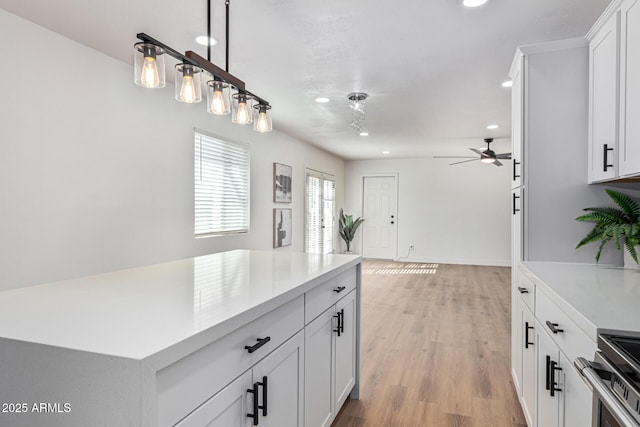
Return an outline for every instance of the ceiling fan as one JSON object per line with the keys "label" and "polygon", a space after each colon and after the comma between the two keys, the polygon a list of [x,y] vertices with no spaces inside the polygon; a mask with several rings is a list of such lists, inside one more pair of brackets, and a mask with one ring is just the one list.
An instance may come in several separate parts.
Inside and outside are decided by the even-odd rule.
{"label": "ceiling fan", "polygon": [[434,156],[434,158],[467,158],[472,160],[466,160],[450,163],[450,165],[453,165],[479,160],[484,163],[491,164],[491,163],[497,166],[501,166],[504,164],[498,160],[511,160],[511,153],[503,153],[497,154],[489,148],[494,139],[492,138],[485,138],[484,141],[487,145],[487,149],[483,151],[473,148],[468,148],[473,152],[478,154],[481,157],[461,156]]}

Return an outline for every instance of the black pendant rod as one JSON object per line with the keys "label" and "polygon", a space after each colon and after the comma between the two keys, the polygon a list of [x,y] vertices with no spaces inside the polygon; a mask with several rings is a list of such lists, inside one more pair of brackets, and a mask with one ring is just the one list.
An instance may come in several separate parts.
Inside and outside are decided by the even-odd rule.
{"label": "black pendant rod", "polygon": [[226,14],[226,48],[225,53],[226,51],[226,57],[225,68],[228,73],[229,69],[229,19],[230,9],[229,4],[230,6],[230,0],[226,0],[225,2]]}
{"label": "black pendant rod", "polygon": [[211,0],[207,0],[207,38],[208,36],[207,43],[207,59],[210,63],[211,61]]}

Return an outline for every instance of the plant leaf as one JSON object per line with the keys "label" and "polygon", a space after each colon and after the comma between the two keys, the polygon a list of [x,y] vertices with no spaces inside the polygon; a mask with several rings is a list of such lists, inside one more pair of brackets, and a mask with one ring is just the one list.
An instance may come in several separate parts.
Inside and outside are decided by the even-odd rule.
{"label": "plant leaf", "polygon": [[605,190],[610,197],[621,209],[628,218],[628,222],[638,222],[640,218],[640,206],[632,198],[625,194],[621,193],[608,189]]}

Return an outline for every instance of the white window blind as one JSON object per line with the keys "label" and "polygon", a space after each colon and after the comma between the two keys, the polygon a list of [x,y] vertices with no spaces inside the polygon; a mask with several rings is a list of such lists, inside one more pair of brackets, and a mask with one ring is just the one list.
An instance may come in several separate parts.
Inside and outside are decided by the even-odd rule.
{"label": "white window blind", "polygon": [[324,174],[307,168],[306,177],[306,205],[305,228],[305,251],[311,253],[329,253],[333,252],[333,243],[335,231],[335,181],[332,175]]}
{"label": "white window blind", "polygon": [[195,177],[194,181],[195,235],[236,233],[249,232],[249,188],[250,156],[248,147],[224,141],[195,131],[194,165]]}

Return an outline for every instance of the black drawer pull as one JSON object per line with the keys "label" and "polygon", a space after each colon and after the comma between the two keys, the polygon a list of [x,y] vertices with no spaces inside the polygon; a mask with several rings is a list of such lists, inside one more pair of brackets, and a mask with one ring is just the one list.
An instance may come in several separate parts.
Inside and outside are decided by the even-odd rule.
{"label": "black drawer pull", "polygon": [[550,321],[546,321],[546,324],[549,329],[555,334],[559,333],[564,332],[564,330],[560,328],[558,328],[558,324],[556,323],[551,323]]}
{"label": "black drawer pull", "polygon": [[339,311],[340,319],[339,324],[340,332],[343,333],[344,333],[344,309],[341,309],[340,313]]}
{"label": "black drawer pull", "polygon": [[257,385],[262,387],[263,388],[262,399],[262,405],[258,405],[258,408],[262,410],[262,416],[265,417],[267,416],[268,388],[268,380],[267,376],[263,376],[262,381],[263,382],[257,382]]}
{"label": "black drawer pull", "polygon": [[517,288],[519,292],[519,293],[524,294],[525,294],[529,293],[528,289],[523,287],[519,287]]}
{"label": "black drawer pull", "polygon": [[533,326],[529,326],[529,322],[525,322],[525,348],[529,349],[529,346],[533,346],[534,344],[533,342],[529,342],[529,329],[534,329],[534,327]]}
{"label": "black drawer pull", "polygon": [[516,165],[520,165],[521,163],[516,161],[514,158],[513,165],[513,181],[514,181],[521,176],[519,175],[517,175],[516,172]]}
{"label": "black drawer pull", "polygon": [[270,341],[270,337],[268,336],[264,338],[258,338],[257,341],[258,341],[255,345],[251,346],[247,346],[243,347],[249,352],[247,353],[252,353],[254,352],[264,345]]}
{"label": "black drawer pull", "polygon": [[335,287],[334,292],[339,293],[340,293],[346,289],[346,287],[344,286],[340,286],[336,288]]}
{"label": "black drawer pull", "polygon": [[512,193],[513,199],[513,215],[516,215],[516,212],[518,212],[521,210],[518,208],[516,208],[516,200],[521,198],[514,193]]}
{"label": "black drawer pull", "polygon": [[255,426],[258,425],[258,419],[259,415],[258,412],[259,408],[258,403],[258,384],[257,382],[253,384],[253,388],[251,389],[247,389],[247,393],[249,393],[253,394],[253,413],[246,414],[248,418],[252,418],[253,420],[252,424]]}

